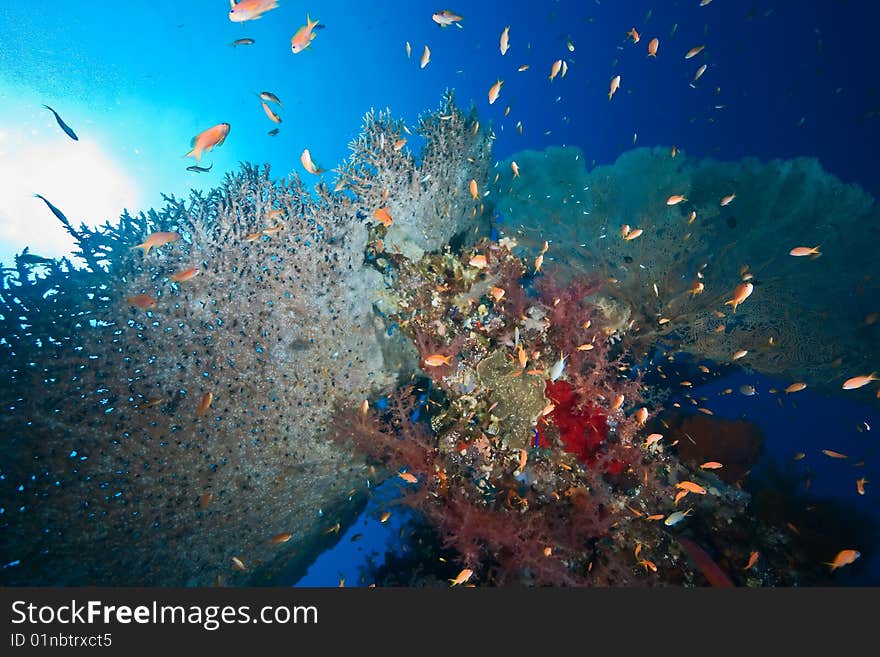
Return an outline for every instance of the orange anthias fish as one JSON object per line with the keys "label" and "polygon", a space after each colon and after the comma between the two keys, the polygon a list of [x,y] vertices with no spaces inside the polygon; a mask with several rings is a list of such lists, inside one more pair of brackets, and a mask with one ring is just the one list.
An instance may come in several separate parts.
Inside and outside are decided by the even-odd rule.
{"label": "orange anthias fish", "polygon": [[656,57],[659,45],[659,39],[655,37],[649,42],[648,47],[648,56],[657,58]]}
{"label": "orange anthias fish", "polygon": [[196,267],[192,267],[185,270],[179,272],[171,276],[169,280],[176,282],[184,282],[190,280],[198,274],[199,270]]}
{"label": "orange anthias fish", "polygon": [[488,267],[488,261],[487,257],[483,254],[478,254],[469,259],[469,265],[475,267],[482,269]]}
{"label": "orange anthias fish", "polygon": [[220,123],[206,130],[194,137],[191,143],[192,148],[184,157],[194,156],[199,163],[203,152],[210,152],[214,147],[222,145],[228,135],[230,128],[230,123]]}
{"label": "orange anthias fish", "polygon": [[176,232],[155,232],[150,234],[144,242],[133,247],[132,250],[139,248],[143,249],[144,253],[148,254],[151,248],[163,246],[163,245],[174,242],[180,239],[180,234]]}
{"label": "orange anthias fish", "polygon": [[157,307],[157,300],[146,294],[139,294],[127,298],[128,303],[141,309],[149,309]]}
{"label": "orange anthias fish", "polygon": [[503,82],[501,79],[498,79],[496,83],[491,86],[489,90],[488,95],[489,104],[493,104],[497,99],[500,93]]}
{"label": "orange anthias fish", "polygon": [[457,24],[464,18],[447,9],[435,12],[432,16],[432,20],[444,28],[456,22],[458,28],[462,26]]}
{"label": "orange anthias fish", "polygon": [[229,19],[233,22],[244,22],[261,18],[263,14],[273,9],[278,7],[277,0],[240,0],[237,4],[234,0],[230,0],[230,6]]}
{"label": "orange anthias fish", "polygon": [[609,102],[617,90],[619,89],[621,76],[618,75],[611,79],[609,94],[608,92],[608,96]]}
{"label": "orange anthias fish", "polygon": [[862,555],[859,551],[852,549],[846,549],[840,551],[834,558],[833,562],[823,564],[829,566],[832,572],[838,568],[851,564]]}
{"label": "orange anthias fish", "polygon": [[706,494],[707,492],[705,488],[699,485],[694,482],[688,481],[684,481],[676,484],[676,488],[682,489],[692,493],[699,494]]}
{"label": "orange anthias fish", "polygon": [[560,71],[562,67],[563,60],[559,59],[554,62],[551,67],[551,72],[549,78],[551,81],[557,76]]}
{"label": "orange anthias fish", "polygon": [[845,381],[842,386],[842,389],[846,390],[857,389],[869,384],[870,382],[879,380],[876,375],[876,372],[870,373],[872,374],[853,377]]}
{"label": "orange anthias fish", "polygon": [[640,36],[638,32],[634,26],[627,34],[627,36],[631,37],[634,44],[639,42],[640,40]]}
{"label": "orange anthias fish", "polygon": [[384,226],[390,226],[392,223],[392,217],[385,208],[379,208],[374,211],[374,218],[381,222]]}
{"label": "orange anthias fish", "polygon": [[450,578],[451,586],[454,586],[462,584],[466,582],[470,579],[474,572],[471,569],[465,568],[453,579]]}
{"label": "orange anthias fish", "polygon": [[265,101],[261,101],[262,108],[269,119],[273,122],[277,124],[282,122],[281,117],[272,110]]}
{"label": "orange anthias fish", "polygon": [[745,571],[750,570],[754,566],[757,561],[759,557],[759,551],[753,551],[750,555],[748,562],[743,569]]}
{"label": "orange anthias fish", "polygon": [[500,51],[502,55],[505,55],[509,48],[509,32],[510,26],[506,26],[502,32],[499,42]]}
{"label": "orange anthias fish", "polygon": [[709,461],[704,463],[699,466],[702,469],[719,469],[723,467],[721,463],[713,461]]}
{"label": "orange anthias fish", "polygon": [[824,449],[823,448],[822,453],[831,458],[842,459],[847,459],[848,456],[838,452],[832,450]]}
{"label": "orange anthias fish", "polygon": [[316,166],[313,161],[311,157],[309,149],[304,149],[301,155],[301,162],[304,168],[310,173],[317,175],[324,172],[324,170]]}
{"label": "orange anthias fish", "polygon": [[292,532],[282,532],[272,537],[271,544],[275,545],[288,542],[292,537]]}
{"label": "orange anthias fish", "polygon": [[424,359],[425,364],[432,367],[437,367],[451,364],[452,357],[450,354],[449,356],[441,354],[432,354]]}
{"label": "orange anthias fish", "polygon": [[689,59],[695,56],[701,52],[705,47],[704,45],[700,45],[692,48],[685,54],[685,59]]}
{"label": "orange anthias fish", "polygon": [[856,485],[858,494],[864,496],[865,492],[864,486],[870,481],[863,477],[856,481]]}
{"label": "orange anthias fish", "polygon": [[724,305],[733,305],[733,311],[735,314],[737,306],[742,303],[752,294],[754,287],[752,283],[744,283],[735,288],[733,299],[726,301]]}
{"label": "orange anthias fish", "polygon": [[475,179],[471,179],[469,186],[469,190],[473,199],[478,200],[479,198],[478,187],[477,183]]}
{"label": "orange anthias fish", "polygon": [[666,202],[667,205],[675,205],[684,201],[687,201],[687,198],[683,195],[671,195]]}
{"label": "orange anthias fish", "polygon": [[311,42],[316,36],[313,29],[318,25],[318,21],[312,21],[307,13],[307,21],[306,25],[300,27],[291,39],[291,49],[294,54],[301,52],[310,46]]}
{"label": "orange anthias fish", "polygon": [[410,472],[398,472],[398,476],[406,482],[409,483],[418,483],[418,478]]}
{"label": "orange anthias fish", "polygon": [[815,256],[821,255],[819,250],[820,246],[818,245],[814,247],[806,247],[802,246],[791,249],[789,253],[792,256],[801,257],[806,256],[817,255]]}
{"label": "orange anthias fish", "polygon": [[213,399],[213,393],[209,391],[204,394],[196,410],[196,415],[201,416],[205,414],[210,407],[212,403]]}
{"label": "orange anthias fish", "polygon": [[788,386],[785,390],[786,393],[789,394],[801,391],[807,388],[807,384],[802,382],[797,382]]}
{"label": "orange anthias fish", "polygon": [[420,61],[420,68],[425,68],[430,61],[431,53],[429,47],[425,44],[422,57]]}

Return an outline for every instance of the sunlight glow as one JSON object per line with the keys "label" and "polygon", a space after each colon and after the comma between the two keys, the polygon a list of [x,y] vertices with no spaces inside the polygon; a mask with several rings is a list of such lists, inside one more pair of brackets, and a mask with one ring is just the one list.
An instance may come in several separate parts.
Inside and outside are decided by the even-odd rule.
{"label": "sunlight glow", "polygon": [[83,222],[89,225],[98,225],[109,219],[115,221],[126,207],[133,212],[139,209],[142,195],[138,185],[100,145],[90,140],[72,141],[62,134],[47,134],[42,130],[23,130],[17,133],[8,127],[0,132],[0,240],[18,251],[28,245],[33,253],[45,256],[69,255],[74,243],[63,227],[41,200],[34,197],[35,192],[43,195],[64,213],[75,228]]}

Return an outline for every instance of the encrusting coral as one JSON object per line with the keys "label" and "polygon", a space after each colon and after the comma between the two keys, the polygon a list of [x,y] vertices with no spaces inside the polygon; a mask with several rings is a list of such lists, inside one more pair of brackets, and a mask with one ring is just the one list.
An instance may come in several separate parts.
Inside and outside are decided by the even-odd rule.
{"label": "encrusting coral", "polygon": [[356,514],[370,485],[368,470],[322,436],[336,404],[355,404],[393,382],[406,345],[398,335],[391,337],[372,306],[384,285],[381,274],[363,258],[376,209],[385,199],[394,217],[390,238],[434,251],[478,216],[461,176],[482,178],[488,162],[491,137],[458,109],[449,93],[439,110],[422,118],[419,132],[427,140],[421,163],[395,146],[401,125],[385,113],[369,114],[349,160],[341,166],[335,192],[323,181],[310,193],[298,177],[272,181],[268,169],[245,165],[218,189],[183,201],[168,197],[166,207],[94,229],[64,224],[76,240],[84,266],[21,253],[13,270],[5,269],[0,301],[2,431],[4,562],[19,562],[1,575],[8,584],[195,585],[294,582],[327,539]]}

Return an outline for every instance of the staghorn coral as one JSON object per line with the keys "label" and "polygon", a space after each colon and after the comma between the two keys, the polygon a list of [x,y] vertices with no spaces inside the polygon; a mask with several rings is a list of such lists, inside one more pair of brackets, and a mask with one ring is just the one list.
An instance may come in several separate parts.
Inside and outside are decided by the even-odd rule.
{"label": "staghorn coral", "polygon": [[[3,571],[4,581],[14,584],[79,584],[202,585],[214,582],[253,584],[293,580],[302,573],[336,522],[345,524],[362,504],[366,478],[365,466],[321,437],[334,407],[356,403],[390,383],[406,358],[400,337],[390,338],[372,304],[385,285],[380,274],[363,262],[369,236],[363,214],[387,188],[401,232],[413,229],[421,248],[436,249],[461,228],[466,214],[454,200],[433,233],[421,229],[446,202],[457,172],[478,175],[468,157],[488,158],[489,135],[473,131],[448,95],[440,111],[422,119],[426,154],[421,165],[395,163],[383,126],[393,123],[388,115],[370,116],[342,171],[349,191],[335,194],[322,183],[310,194],[297,177],[273,182],[268,169],[247,165],[206,196],[195,192],[187,202],[167,197],[167,207],[92,229],[64,224],[76,240],[84,267],[67,260],[46,262],[26,252],[17,258],[16,270],[5,270],[0,300],[2,428],[4,563],[18,559],[20,565]],[[130,249],[156,231],[176,231],[181,239],[145,252]],[[154,298],[155,308],[137,309],[125,300],[140,293]],[[199,270],[193,278],[175,283],[170,277],[192,266]],[[283,530],[292,532],[291,541],[275,545],[269,539]],[[436,182],[419,188],[416,173]],[[233,555],[245,562],[244,572],[233,567]]]}
{"label": "staghorn coral", "polygon": [[[692,159],[680,152],[674,159],[666,148],[636,149],[622,154],[614,164],[587,171],[582,153],[577,148],[550,148],[543,152],[525,151],[514,156],[523,174],[515,179],[502,172],[495,206],[511,225],[522,225],[517,234],[521,245],[537,250],[544,239],[551,242],[548,258],[555,258],[571,272],[588,271],[603,277],[607,284],[600,293],[625,310],[619,315],[635,322],[627,332],[627,343],[643,356],[659,345],[672,351],[682,349],[720,363],[729,363],[736,350],[748,349],[748,357],[739,363],[765,373],[809,382],[811,386],[837,390],[848,372],[871,371],[880,351],[880,327],[866,318],[880,307],[877,266],[871,235],[877,224],[877,209],[872,198],[857,186],[844,184],[809,157],[763,163],[751,157],[734,163]],[[754,294],[735,311],[725,303],[745,278],[754,284]],[[821,246],[821,258],[790,257],[789,250],[798,245]],[[623,240],[624,226],[645,231],[635,239]],[[672,206],[666,202],[671,195],[684,195],[687,200]],[[735,192],[735,199],[722,207],[720,199]]]}
{"label": "staghorn coral", "polygon": [[469,181],[474,178],[483,189],[491,161],[491,134],[481,132],[474,108],[466,115],[455,105],[453,91],[446,91],[440,110],[421,116],[415,133],[427,140],[417,159],[407,148],[395,148],[394,144],[406,139],[404,121],[392,119],[389,111],[369,112],[364,119],[365,129],[350,145],[352,157],[338,169],[339,184],[356,195],[358,208],[370,218],[379,207],[386,208],[393,220],[384,241],[396,246],[408,259],[417,260],[425,251],[433,251],[446,244],[483,212],[482,203],[473,200],[468,190]]}

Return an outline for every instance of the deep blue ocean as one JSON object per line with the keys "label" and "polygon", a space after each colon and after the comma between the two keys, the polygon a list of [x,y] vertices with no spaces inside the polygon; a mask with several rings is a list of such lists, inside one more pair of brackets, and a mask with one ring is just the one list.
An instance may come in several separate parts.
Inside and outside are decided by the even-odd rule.
{"label": "deep blue ocean", "polygon": [[[639,146],[675,146],[690,157],[719,159],[817,157],[826,171],[880,195],[880,89],[872,27],[880,23],[880,4],[861,0],[715,0],[702,7],[698,0],[463,1],[449,6],[423,1],[284,0],[258,20],[234,24],[224,0],[77,3],[44,0],[4,3],[0,9],[0,262],[7,264],[25,247],[43,256],[60,257],[70,252],[70,239],[34,193],[47,197],[74,221],[94,225],[162,204],[162,193],[185,197],[191,189],[211,189],[242,161],[271,164],[273,175],[306,174],[299,155],[307,147],[316,163],[328,170],[343,161],[367,111],[388,108],[412,127],[421,113],[437,108],[444,90],[453,89],[459,106],[475,105],[481,122],[494,128],[493,160],[502,161],[520,150],[567,144],[581,148],[590,166],[613,163],[621,153]],[[808,390],[779,402],[767,389],[789,384],[741,370],[692,392],[713,399],[716,416],[753,420],[765,431],[766,441],[752,478],[779,468],[798,481],[805,500],[832,500],[880,522],[879,407]],[[336,545],[318,558],[298,586],[356,586],[365,557],[401,544],[402,510],[380,524],[380,494]],[[208,173],[186,171],[195,161],[184,157],[195,134],[223,121],[231,125],[227,141],[200,159]],[[843,585],[880,584],[880,554],[864,551],[858,569],[842,570],[836,580]],[[293,55],[289,40],[309,15],[321,25],[309,50]],[[269,90],[281,100],[278,125],[268,119],[256,95]],[[431,14],[446,7],[463,17],[458,25],[439,27]],[[551,64],[561,57],[568,63],[566,76],[549,80]],[[51,106],[80,139],[70,140],[44,105]],[[499,78],[504,82],[498,101],[489,105],[486,92]],[[510,51],[499,53],[499,34],[510,25]],[[848,461],[825,458],[822,448],[846,453]],[[620,88],[609,102],[609,80],[620,74]],[[647,42],[659,38],[657,57],[647,57]],[[877,240],[878,226],[864,226],[866,240]],[[867,478],[866,495],[856,494],[856,478]],[[736,392],[744,383],[757,387],[750,397]],[[684,53],[698,44],[706,49],[689,60]],[[431,61],[422,69],[418,63],[427,44]],[[637,45],[626,34],[634,27],[642,37]],[[700,79],[689,85],[701,64],[708,65]],[[380,492],[394,498],[393,481]],[[231,45],[244,37],[255,43]],[[797,451],[808,456],[793,463]]]}

